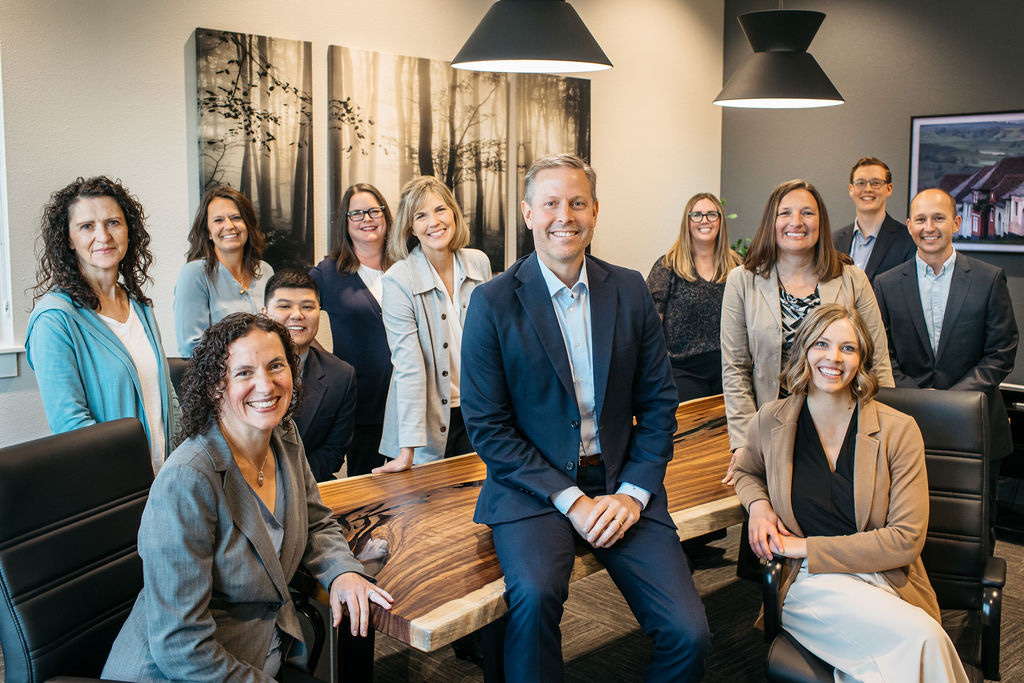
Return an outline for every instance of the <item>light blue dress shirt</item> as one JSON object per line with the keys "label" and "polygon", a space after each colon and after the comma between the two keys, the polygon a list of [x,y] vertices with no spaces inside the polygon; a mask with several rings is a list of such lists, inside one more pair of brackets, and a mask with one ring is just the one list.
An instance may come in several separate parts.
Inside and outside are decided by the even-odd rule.
{"label": "light blue dress shirt", "polygon": [[937,354],[942,328],[943,320],[951,284],[956,258],[955,248],[950,256],[943,264],[938,274],[916,254],[915,259],[922,308],[933,354]]}
{"label": "light blue dress shirt", "polygon": [[865,270],[876,242],[877,233],[866,237],[855,222],[851,245],[850,255],[854,262],[854,264],[862,270]]}
{"label": "light blue dress shirt", "polygon": [[[550,294],[553,307],[567,351],[580,418],[580,457],[600,454],[601,450],[597,422],[593,365],[593,338],[588,276],[585,264],[576,283],[570,289],[538,258],[539,267]],[[552,495],[551,501],[562,514],[566,514],[576,500],[585,494],[576,486],[571,486]],[[647,506],[651,493],[630,483],[622,482],[616,492],[629,495],[638,500],[643,508]]]}

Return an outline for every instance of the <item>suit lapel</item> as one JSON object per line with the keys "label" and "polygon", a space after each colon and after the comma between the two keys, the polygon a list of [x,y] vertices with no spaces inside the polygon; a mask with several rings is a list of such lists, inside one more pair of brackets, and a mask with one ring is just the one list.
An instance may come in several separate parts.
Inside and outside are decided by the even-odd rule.
{"label": "suit lapel", "polygon": [[794,396],[780,405],[775,414],[776,423],[772,430],[772,437],[770,445],[772,452],[764,455],[764,462],[771,465],[771,470],[766,472],[769,493],[778,492],[772,497],[773,509],[789,530],[796,534],[804,536],[794,516],[791,497],[792,493],[793,460],[797,421],[805,399],[801,396]]}
{"label": "suit lapel", "polygon": [[869,279],[873,277],[881,262],[895,238],[895,235],[889,223],[889,218],[887,215],[881,225],[872,250],[871,254],[865,267],[865,273]]}
{"label": "suit lapel", "polygon": [[767,277],[754,276],[755,287],[759,295],[762,299],[762,303],[765,309],[771,312],[779,329],[782,329],[781,309],[778,277],[776,272],[773,268]]}
{"label": "suit lapel", "polygon": [[[303,375],[303,402],[309,406],[321,406],[322,398],[326,391],[325,374],[315,349],[310,348],[307,355],[306,364]],[[316,410],[310,411],[296,411],[304,417],[302,430],[314,421]]]}
{"label": "suit lapel", "polygon": [[922,307],[917,274],[916,259],[907,262],[909,267],[904,266],[901,290],[903,295],[905,308],[916,331],[921,345],[929,359],[929,365],[934,366],[935,356],[932,350]]}
{"label": "suit lapel", "polygon": [[551,297],[537,263],[537,256],[534,252],[522,265],[516,274],[521,284],[515,291],[521,305],[529,318],[554,369],[565,390],[575,399],[574,385],[566,347],[551,301]]}
{"label": "suit lapel", "polygon": [[874,435],[879,431],[876,403],[869,401],[859,405],[858,430],[855,449],[854,472],[854,501],[857,530],[865,531],[871,509],[875,488],[875,480],[878,454],[880,443]]}
{"label": "suit lapel", "polygon": [[284,533],[280,561],[280,565],[288,575],[298,566],[307,541],[308,527],[302,522],[301,509],[305,506],[304,475],[294,465],[293,461],[285,454],[297,452],[299,436],[296,430],[283,425],[273,431],[271,441],[272,448],[278,454],[279,472],[285,476],[278,478],[278,486],[285,486],[285,514]]}
{"label": "suit lapel", "polygon": [[825,282],[819,282],[818,288],[818,292],[821,303],[825,304],[838,302],[842,287],[843,281],[842,277],[837,277]]}
{"label": "suit lapel", "polygon": [[968,259],[963,255],[958,253],[954,262],[954,267],[942,325],[938,349],[936,356],[936,365],[943,356],[949,344],[950,334],[954,327],[954,322],[958,319],[970,288],[973,277]]}
{"label": "suit lapel", "polygon": [[588,269],[590,308],[592,327],[593,353],[593,368],[595,387],[595,414],[600,419],[610,368],[610,360],[618,308],[618,292],[607,281],[609,274],[598,262],[587,259],[585,265]]}

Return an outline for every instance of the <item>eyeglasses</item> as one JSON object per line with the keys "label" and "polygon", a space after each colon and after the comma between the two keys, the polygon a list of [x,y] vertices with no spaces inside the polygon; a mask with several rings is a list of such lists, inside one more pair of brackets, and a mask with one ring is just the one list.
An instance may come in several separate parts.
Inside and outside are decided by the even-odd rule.
{"label": "eyeglasses", "polygon": [[370,219],[378,219],[384,214],[382,207],[374,207],[364,210],[363,209],[347,211],[348,219],[354,222],[359,222],[363,220],[364,216],[368,215]]}
{"label": "eyeglasses", "polygon": [[884,180],[875,178],[870,180],[859,179],[852,182],[852,184],[855,189],[862,190],[869,186],[873,189],[877,190],[890,183]]}
{"label": "eyeglasses", "polygon": [[701,222],[702,220],[706,220],[709,222],[714,222],[719,220],[721,215],[717,210],[706,212],[692,211],[688,213],[688,217],[692,222],[697,223]]}

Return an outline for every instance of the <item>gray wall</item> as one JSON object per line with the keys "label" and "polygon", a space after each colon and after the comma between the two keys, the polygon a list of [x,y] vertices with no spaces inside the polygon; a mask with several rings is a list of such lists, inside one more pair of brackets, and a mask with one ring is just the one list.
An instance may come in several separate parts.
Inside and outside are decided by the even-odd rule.
{"label": "gray wall", "polygon": [[[730,237],[752,236],[770,190],[780,182],[800,176],[813,182],[823,194],[833,227],[853,221],[853,207],[848,195],[848,168],[861,156],[873,155],[887,162],[893,173],[894,190],[887,206],[898,221],[907,217],[911,116],[1024,110],[1024,61],[1020,57],[1020,30],[1024,22],[1024,4],[1016,0],[985,0],[970,5],[959,0],[817,0],[813,2],[785,2],[785,9],[810,9],[825,12],[827,16],[810,49],[847,102],[837,107],[807,110],[723,110],[721,193],[738,218],[730,223]],[[723,84],[751,51],[735,17],[743,12],[777,8],[763,0],[726,0],[725,9]],[[971,251],[971,255],[1006,269],[1018,323],[1024,322],[1024,254],[1002,254]],[[1024,385],[1024,351],[1021,347],[1010,382]]]}

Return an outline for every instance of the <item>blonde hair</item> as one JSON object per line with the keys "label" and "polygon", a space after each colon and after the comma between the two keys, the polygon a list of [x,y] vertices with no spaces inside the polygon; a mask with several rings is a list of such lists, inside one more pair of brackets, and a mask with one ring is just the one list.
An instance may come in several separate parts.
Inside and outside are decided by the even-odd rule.
{"label": "blonde hair", "polygon": [[808,313],[800,324],[786,363],[780,375],[780,384],[791,394],[806,394],[811,381],[811,369],[807,359],[808,352],[813,344],[831,324],[841,320],[848,320],[853,328],[857,337],[859,353],[859,363],[856,374],[850,386],[853,396],[860,400],[868,400],[874,397],[877,392],[879,385],[874,369],[874,341],[863,320],[856,310],[850,309],[841,304],[823,304]]}
{"label": "blonde hair", "polygon": [[724,283],[730,270],[741,263],[741,258],[729,245],[724,208],[718,198],[710,193],[698,193],[691,197],[685,207],[678,237],[663,259],[663,265],[680,277],[690,282],[697,280],[697,271],[694,260],[689,215],[698,201],[705,199],[712,202],[719,214],[719,231],[717,235],[713,256],[715,271],[711,282]]}
{"label": "blonde hair", "polygon": [[389,231],[387,251],[391,261],[396,262],[407,257],[418,242],[412,230],[414,215],[429,193],[434,192],[439,196],[453,214],[454,230],[449,247],[453,252],[468,245],[470,237],[469,229],[464,217],[450,189],[433,176],[422,176],[407,182],[401,191],[400,201],[395,220],[396,229]]}

